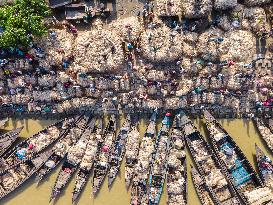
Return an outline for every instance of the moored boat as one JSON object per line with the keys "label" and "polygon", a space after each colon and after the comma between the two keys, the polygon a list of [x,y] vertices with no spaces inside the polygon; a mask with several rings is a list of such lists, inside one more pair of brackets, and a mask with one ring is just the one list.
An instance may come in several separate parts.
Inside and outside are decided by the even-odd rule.
{"label": "moored boat", "polygon": [[268,128],[265,124],[262,119],[258,118],[255,118],[254,120],[257,128],[262,138],[265,142],[266,144],[272,152],[273,154],[273,132],[271,132],[270,128]]}
{"label": "moored boat", "polygon": [[76,170],[78,166],[81,161],[86,149],[86,147],[90,139],[91,134],[94,128],[96,118],[93,118],[87,126],[87,127],[76,144],[73,145],[68,151],[67,157],[59,173],[56,180],[50,197],[50,201],[56,199],[61,192],[65,189],[65,187],[70,180],[72,176]]}
{"label": "moored boat", "polygon": [[109,169],[109,157],[114,144],[116,129],[116,117],[115,115],[111,115],[107,126],[106,127],[104,134],[104,142],[101,144],[99,152],[100,152],[94,164],[93,184],[93,195],[96,195],[99,190],[100,189]]}
{"label": "moored boat", "polygon": [[185,139],[188,146],[193,159],[201,176],[205,180],[207,185],[210,187],[209,191],[211,191],[211,195],[213,199],[216,204],[240,204],[240,199],[239,199],[233,186],[232,187],[231,179],[225,167],[222,166],[217,158],[209,144],[204,140],[204,138],[194,125],[192,121],[183,113],[182,122],[182,128]]}
{"label": "moored boat", "polygon": [[135,122],[128,134],[126,146],[125,155],[125,180],[126,188],[128,189],[131,183],[132,177],[133,179],[134,171],[135,167],[138,161],[138,157],[140,142],[139,144],[140,137],[140,133],[138,129],[138,122]]}
{"label": "moored boat", "polygon": [[33,158],[23,163],[22,163],[17,166],[10,169],[2,175],[1,174],[0,194],[0,199],[1,199],[9,194],[19,187],[31,177],[44,163],[52,153],[51,149],[50,151],[44,152],[43,152],[39,154]]}
{"label": "moored boat", "polygon": [[95,158],[98,152],[99,142],[101,138],[102,126],[102,118],[99,118],[98,123],[98,124],[95,128],[95,132],[92,133],[89,141],[86,148],[85,153],[79,166],[79,171],[76,176],[75,186],[72,193],[72,203],[75,203],[77,199],[78,199],[83,189],[87,182],[88,178],[91,173],[91,172]]}
{"label": "moored boat", "polygon": [[206,126],[208,130],[209,134],[209,138],[218,159],[222,166],[226,168],[232,180],[233,185],[244,201],[245,204],[265,204],[270,200],[267,195],[263,195],[268,192],[268,187],[264,187],[263,183],[242,151],[232,138],[213,116],[207,111],[204,111],[204,115],[206,122]]}
{"label": "moored boat", "polygon": [[114,180],[118,173],[123,159],[125,154],[125,148],[127,140],[128,133],[131,127],[131,118],[130,114],[128,114],[124,123],[121,128],[117,137],[114,143],[113,149],[111,151],[109,158],[109,164],[110,168],[108,174],[108,187],[110,188]]}
{"label": "moored boat", "polygon": [[30,158],[35,155],[42,151],[50,145],[62,137],[63,137],[63,135],[67,134],[68,130],[75,119],[71,118],[72,119],[65,119],[57,122],[49,126],[30,137],[26,139],[10,150],[7,151],[3,156],[1,167],[3,169],[18,163],[26,158]]}
{"label": "moored boat", "polygon": [[53,153],[37,173],[36,180],[38,185],[52,170],[54,170],[59,163],[66,157],[67,153],[71,146],[73,146],[79,139],[85,128],[88,121],[89,117],[85,116],[80,118],[79,118],[70,129],[67,135],[66,135],[62,138],[52,147]]}
{"label": "moored boat", "polygon": [[174,120],[170,137],[171,142],[171,146],[169,156],[168,162],[167,179],[167,205],[187,205],[187,175],[186,158],[185,145],[183,135],[181,131],[180,114],[176,115]]}
{"label": "moored boat", "polygon": [[216,204],[213,200],[213,196],[212,198],[209,188],[206,184],[204,180],[201,176],[196,169],[191,166],[191,173],[194,187],[195,187],[197,194],[202,204],[203,205],[216,205]]}
{"label": "moored boat", "polygon": [[260,174],[263,181],[265,185],[273,189],[273,163],[271,159],[267,156],[265,154],[261,149],[262,148],[258,147],[255,143],[256,153],[256,158]]}
{"label": "moored boat", "polygon": [[157,110],[156,112],[155,110],[150,119],[149,124],[147,128],[144,136],[141,142],[139,152],[137,165],[136,163],[135,168],[132,185],[131,192],[131,204],[134,205],[143,205],[148,203],[148,189],[147,182],[149,173],[150,163],[152,159],[152,153],[154,152],[156,137],[156,130]]}
{"label": "moored boat", "polygon": [[269,119],[268,124],[268,125],[270,129],[272,133],[273,131],[273,119]]}
{"label": "moored boat", "polygon": [[4,134],[0,136],[0,156],[1,156],[6,152],[19,136],[19,134],[23,128],[22,126],[21,128],[19,128],[9,131]]}
{"label": "moored boat", "polygon": [[152,161],[149,178],[149,205],[158,205],[162,194],[166,176],[168,164],[168,160],[170,148],[169,130],[170,126],[170,118],[171,114],[167,112],[162,122],[162,126],[159,132],[156,143],[155,148],[155,153],[153,154]]}

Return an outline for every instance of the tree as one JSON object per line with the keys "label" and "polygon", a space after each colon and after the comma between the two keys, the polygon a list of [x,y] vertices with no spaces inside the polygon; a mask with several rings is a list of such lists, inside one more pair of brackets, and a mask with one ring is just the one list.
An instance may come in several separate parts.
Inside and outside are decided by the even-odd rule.
{"label": "tree", "polygon": [[0,8],[0,25],[3,29],[3,33],[0,36],[0,48],[17,47],[22,47],[27,48],[31,41],[31,36],[41,36],[47,33],[47,29],[44,24],[43,21],[45,17],[49,16],[51,12],[45,0],[15,0],[15,2],[11,5],[6,4]]}

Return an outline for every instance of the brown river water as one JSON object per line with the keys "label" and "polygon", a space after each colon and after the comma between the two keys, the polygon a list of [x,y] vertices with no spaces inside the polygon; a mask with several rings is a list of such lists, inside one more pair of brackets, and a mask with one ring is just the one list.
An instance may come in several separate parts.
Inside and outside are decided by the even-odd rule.
{"label": "brown river water", "polygon": [[[51,191],[60,168],[60,165],[42,184],[37,187],[34,181],[34,176],[22,186],[3,200],[0,201],[0,205],[48,205]],[[273,156],[265,146],[258,133],[252,121],[235,119],[236,120],[219,120],[224,127],[233,137],[257,171],[257,168],[255,160],[255,142],[273,159]],[[130,189],[128,192],[125,187],[124,170],[124,163],[123,161],[120,174],[116,179],[111,190],[108,190],[107,184],[105,182],[96,199],[92,196],[91,177],[81,196],[78,202],[78,205],[128,205],[130,201]],[[6,125],[5,129],[9,130],[15,127],[25,126],[21,133],[21,138],[26,138],[37,132],[48,125],[54,122],[50,120],[33,120],[30,119],[26,120],[10,120]],[[72,204],[71,199],[75,181],[73,177],[63,193],[54,204],[57,205],[68,205]],[[200,205],[200,202],[196,194],[196,192],[193,186],[190,173],[188,175],[188,205]],[[204,134],[204,123],[200,120],[195,120],[196,126],[198,127],[202,134]],[[141,137],[144,134],[146,126],[145,120],[142,120],[140,125]],[[160,205],[166,204],[167,197],[166,196],[166,185],[164,191],[164,192],[161,198]],[[187,149],[187,162],[188,174],[190,171],[190,164],[193,164]],[[120,124],[125,120],[122,118]],[[157,127],[160,128],[160,122]]]}

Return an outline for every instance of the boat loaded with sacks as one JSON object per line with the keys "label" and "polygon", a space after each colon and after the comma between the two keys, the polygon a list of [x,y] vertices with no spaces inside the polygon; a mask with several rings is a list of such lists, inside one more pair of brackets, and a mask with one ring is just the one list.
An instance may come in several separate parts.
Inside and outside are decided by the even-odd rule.
{"label": "boat loaded with sacks", "polygon": [[9,131],[4,134],[0,136],[0,156],[2,156],[11,146],[19,136],[19,134],[23,128],[22,126],[21,128],[19,128]]}
{"label": "boat loaded with sacks", "polygon": [[203,205],[214,205],[216,204],[213,199],[213,197],[209,189],[210,189],[205,182],[205,181],[201,175],[200,175],[196,169],[191,166],[191,173],[194,187],[195,187],[197,194],[202,204]]}
{"label": "boat loaded with sacks", "polygon": [[0,200],[12,192],[19,187],[25,182],[34,174],[39,170],[39,169],[45,162],[52,153],[51,149],[50,151],[40,153],[33,158],[27,161],[23,162],[12,168],[8,170],[8,171],[1,175],[0,192]]}
{"label": "boat loaded with sacks", "polygon": [[8,168],[13,165],[19,163],[23,160],[27,158],[30,158],[35,155],[42,151],[53,143],[60,139],[61,138],[68,133],[69,129],[73,123],[75,119],[73,118],[69,118],[71,119],[65,119],[57,122],[49,126],[30,137],[26,139],[11,149],[3,155],[3,157],[1,161],[1,168],[4,169]]}
{"label": "boat loaded with sacks", "polygon": [[155,146],[155,151],[152,156],[152,162],[150,170],[149,181],[149,203],[147,204],[153,205],[158,205],[163,191],[163,188],[167,171],[168,163],[168,159],[170,148],[169,130],[171,122],[170,118],[172,114],[168,113],[167,112],[162,122],[162,126],[158,134],[158,135]]}
{"label": "boat loaded with sacks", "polygon": [[208,111],[204,111],[204,115],[206,122],[206,126],[208,130],[210,142],[212,143],[214,150],[222,166],[226,168],[232,180],[232,182],[238,193],[239,193],[245,204],[265,204],[272,199],[273,193],[268,187],[265,187],[263,183],[244,154],[232,138],[220,124]]}
{"label": "boat loaded with sacks", "polygon": [[104,141],[101,145],[99,151],[100,152],[97,157],[94,164],[93,184],[93,195],[96,195],[99,190],[100,189],[109,169],[109,157],[114,145],[116,130],[116,116],[111,114],[108,124],[105,129],[104,134]]}
{"label": "boat loaded with sacks", "polygon": [[74,124],[71,127],[67,135],[65,135],[52,147],[53,153],[46,162],[37,173],[36,178],[37,184],[39,184],[49,173],[55,169],[58,164],[66,157],[67,153],[71,146],[73,146],[79,139],[86,126],[89,117],[85,116],[81,116],[76,119]]}
{"label": "boat loaded with sacks", "polygon": [[261,149],[261,148],[256,145],[255,144],[256,152],[256,158],[260,174],[263,181],[265,185],[273,189],[273,163],[271,159],[267,156],[265,154]]}
{"label": "boat loaded with sacks", "polygon": [[233,205],[240,204],[240,199],[239,199],[233,186],[232,187],[231,179],[225,167],[222,166],[214,153],[212,149],[207,142],[206,142],[201,134],[193,124],[193,123],[183,112],[181,119],[182,130],[185,137],[185,140],[198,170],[201,176],[209,187],[208,191],[210,191],[212,198],[216,204],[231,204]]}
{"label": "boat loaded with sacks", "polygon": [[87,182],[89,176],[90,176],[92,169],[94,161],[98,153],[99,147],[99,141],[101,138],[103,122],[103,121],[102,117],[97,120],[98,122],[98,126],[97,124],[94,130],[91,134],[90,139],[88,143],[83,157],[79,166],[79,170],[76,176],[75,184],[74,189],[72,193],[72,204],[74,204],[79,197]]}
{"label": "boat loaded with sacks", "polygon": [[151,117],[147,128],[143,138],[141,141],[137,164],[135,165],[135,169],[133,179],[131,191],[131,205],[143,205],[148,203],[148,180],[150,165],[152,158],[152,154],[154,151],[155,144],[156,138],[156,126],[157,114],[157,110],[155,110]]}
{"label": "boat loaded with sacks", "polygon": [[128,134],[126,146],[125,155],[125,182],[127,190],[129,189],[132,179],[132,178],[134,175],[134,170],[136,165],[138,161],[138,156],[140,143],[140,133],[138,127],[138,125],[139,119],[137,119]]}
{"label": "boat loaded with sacks", "polygon": [[186,155],[184,139],[181,129],[180,114],[175,116],[175,118],[172,127],[170,138],[171,142],[171,146],[169,156],[168,162],[167,177],[167,205],[187,205],[187,176]]}
{"label": "boat loaded with sacks", "polygon": [[271,132],[270,128],[267,127],[264,122],[261,118],[255,118],[255,121],[254,119],[257,129],[258,129],[260,134],[262,138],[265,142],[269,148],[272,152],[273,154],[273,132]]}
{"label": "boat loaded with sacks", "polygon": [[86,147],[90,139],[91,134],[94,128],[96,120],[96,118],[93,118],[88,124],[85,130],[82,134],[80,138],[68,151],[67,157],[63,164],[61,169],[59,172],[56,180],[50,197],[50,201],[53,200],[58,197],[58,196],[65,188],[65,187],[69,181],[79,165],[84,154],[86,149]]}
{"label": "boat loaded with sacks", "polygon": [[124,123],[121,128],[117,137],[114,143],[113,149],[111,151],[109,158],[109,164],[110,168],[108,174],[108,187],[110,188],[112,184],[120,169],[121,164],[125,154],[125,148],[127,140],[128,133],[131,127],[131,118],[130,114],[128,114]]}

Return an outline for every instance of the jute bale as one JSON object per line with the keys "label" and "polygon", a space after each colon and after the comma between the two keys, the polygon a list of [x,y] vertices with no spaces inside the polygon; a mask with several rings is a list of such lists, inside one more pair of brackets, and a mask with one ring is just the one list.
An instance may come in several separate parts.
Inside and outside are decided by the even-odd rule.
{"label": "jute bale", "polygon": [[81,66],[86,68],[86,71],[92,72],[93,71],[103,72],[111,70],[115,70],[119,68],[124,62],[123,51],[121,45],[121,40],[116,33],[110,30],[106,29],[102,29],[98,28],[93,30],[89,32],[85,32],[79,33],[75,43],[75,63]]}
{"label": "jute bale", "polygon": [[272,0],[244,0],[244,4],[246,4],[248,6],[260,6],[265,5],[269,3],[272,3]]}
{"label": "jute bale", "polygon": [[183,9],[183,13],[186,18],[200,18],[202,17],[209,16],[212,10],[213,5],[212,4],[212,0],[181,0]]}
{"label": "jute bale", "polygon": [[157,13],[158,15],[167,16],[177,16],[182,15],[182,1],[180,0],[158,0],[156,1]]}
{"label": "jute bale", "polygon": [[142,43],[141,41],[142,57],[147,59],[151,61],[173,61],[179,58],[182,54],[182,50],[183,38],[179,33],[175,31],[171,31],[171,29],[166,26],[161,20],[157,19],[155,19],[155,23],[149,28],[144,31],[141,36]]}
{"label": "jute bale", "polygon": [[215,0],[214,3],[214,8],[217,10],[225,10],[230,9],[236,7],[237,4],[237,0]]}
{"label": "jute bale", "polygon": [[220,43],[219,43],[215,41],[210,41],[210,39],[214,39],[223,37],[223,31],[217,28],[211,28],[207,30],[199,36],[197,44],[197,51],[200,56],[205,60],[212,61],[216,61],[219,57],[221,54],[221,53],[218,48],[224,42]]}
{"label": "jute bale", "polygon": [[253,32],[254,32],[258,33],[263,32],[267,30],[269,31],[269,25],[267,25],[266,18],[266,14],[264,9],[260,7],[253,7],[249,8],[246,8],[244,11],[244,17],[249,20],[250,26]]}
{"label": "jute bale", "polygon": [[223,54],[220,59],[222,61],[226,60],[243,61],[250,62],[255,52],[255,39],[251,32],[243,30],[232,30],[234,31],[227,32],[224,39],[225,39],[220,45],[219,49],[222,54],[223,52]]}
{"label": "jute bale", "polygon": [[126,17],[128,18],[120,19],[109,25],[109,29],[112,31],[114,31],[117,36],[123,40],[129,42],[135,41],[140,35],[143,32],[144,28],[144,27],[141,21],[139,21],[137,17]]}

